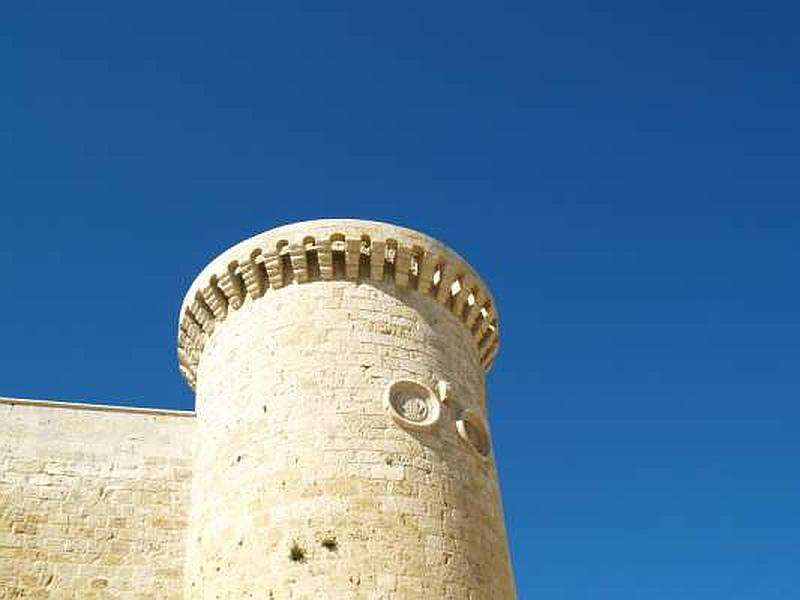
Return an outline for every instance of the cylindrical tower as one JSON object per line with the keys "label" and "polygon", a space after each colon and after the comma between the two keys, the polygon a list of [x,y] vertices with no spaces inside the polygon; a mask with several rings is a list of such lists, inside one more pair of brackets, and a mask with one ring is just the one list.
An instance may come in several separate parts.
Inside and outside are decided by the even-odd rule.
{"label": "cylindrical tower", "polygon": [[238,244],[213,261],[192,284],[181,310],[178,348],[181,371],[196,391],[197,437],[185,576],[186,598],[332,599],[511,599],[515,596],[495,466],[487,423],[484,377],[498,349],[496,311],[488,288],[462,258],[436,241],[412,230],[377,222],[335,219],[298,223],[271,230]]}

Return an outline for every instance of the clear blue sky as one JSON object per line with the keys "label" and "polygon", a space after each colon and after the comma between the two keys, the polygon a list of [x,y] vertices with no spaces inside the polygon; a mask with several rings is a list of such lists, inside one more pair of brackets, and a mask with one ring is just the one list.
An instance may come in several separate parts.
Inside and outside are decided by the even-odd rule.
{"label": "clear blue sky", "polygon": [[449,243],[481,272],[498,298],[502,324],[502,350],[489,379],[491,414],[520,598],[559,600],[794,600],[800,596],[800,334],[800,9],[791,2],[566,2],[543,3],[295,3],[99,2],[5,2],[0,9],[0,320],[0,395],[184,408],[194,401],[175,368],[175,322],[183,291],[206,261],[233,242],[284,222],[326,215],[384,219],[421,229]]}

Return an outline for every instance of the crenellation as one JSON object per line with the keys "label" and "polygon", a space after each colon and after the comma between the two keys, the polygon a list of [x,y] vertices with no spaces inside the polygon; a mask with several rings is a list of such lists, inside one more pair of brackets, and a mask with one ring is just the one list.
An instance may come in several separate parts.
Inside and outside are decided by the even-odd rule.
{"label": "crenellation", "polygon": [[[229,306],[236,311],[245,302],[239,295],[247,294],[253,300],[262,297],[268,288],[279,289],[294,283],[303,284],[315,281],[337,279],[360,280],[367,276],[374,282],[390,281],[402,289],[407,287],[420,293],[434,295],[438,302],[447,306],[471,328],[477,328],[475,339],[479,346],[495,340],[497,336],[496,318],[492,313],[492,303],[488,291],[465,262],[433,240],[401,228],[368,222],[342,222],[357,223],[362,232],[344,234],[332,222],[321,221],[302,224],[317,236],[305,235],[291,240],[281,235],[284,231],[294,234],[291,228],[280,228],[244,242],[227,253],[245,256],[228,264],[227,271],[209,273],[207,283],[202,285],[206,275],[201,275],[193,286],[200,294],[184,313],[184,319],[197,322],[209,336],[213,331],[213,320],[224,320]],[[194,371],[199,359],[195,353],[184,353],[181,364],[185,370]],[[248,265],[241,268],[239,288],[232,282],[230,264]],[[489,369],[495,354],[494,350],[485,354],[484,367]],[[201,337],[187,342],[201,350],[204,342]],[[242,245],[251,247],[246,253],[238,252]],[[468,303],[470,295],[479,303],[474,306]],[[386,236],[385,231],[391,231],[394,237]],[[180,338],[179,345],[188,341]],[[301,232],[304,227],[293,226]]]}
{"label": "crenellation", "polygon": [[307,283],[310,279],[306,257],[305,248],[303,244],[291,244],[289,252],[289,262],[291,266],[293,280],[300,284]]}
{"label": "crenellation", "polygon": [[362,242],[361,238],[350,237],[346,239],[346,263],[345,268],[346,278],[352,280],[357,280],[360,276],[360,267],[362,256]]}
{"label": "crenellation", "polygon": [[439,280],[435,284],[435,297],[438,303],[448,306],[452,296],[452,286],[457,277],[457,265],[442,262],[440,266],[439,271]]}
{"label": "crenellation", "polygon": [[411,249],[404,245],[398,245],[396,247],[394,259],[394,272],[395,274],[394,281],[396,285],[403,288],[408,287],[411,264]]}
{"label": "crenellation", "polygon": [[[236,582],[314,597],[322,580],[335,597],[349,597],[353,583],[334,574],[349,564],[363,593],[378,594],[374,571],[411,576],[418,587],[405,591],[395,582],[398,598],[437,597],[441,593],[470,593],[476,597],[513,598],[493,464],[468,424],[456,427],[465,409],[484,414],[483,374],[498,346],[491,297],[475,273],[450,251],[418,233],[373,223],[332,221],[294,225],[263,234],[221,255],[220,263],[255,244],[264,251],[274,245],[281,259],[279,286],[231,312],[199,349],[197,383],[200,445],[196,456],[193,511],[189,520],[187,589],[209,596],[233,597],[232,589],[245,590]],[[441,414],[417,407],[395,424],[374,400],[397,378],[420,382],[442,406]],[[294,539],[309,547],[322,531],[346,531],[341,544],[357,544],[328,571],[311,547],[287,580],[287,545]],[[229,553],[213,540],[225,530],[243,530],[244,522],[268,522],[275,533],[264,540],[259,554],[247,553],[253,542]],[[252,414],[247,407],[268,396],[260,421],[243,423],[232,415]],[[407,549],[401,566],[379,549],[399,545]],[[435,425],[430,431],[413,423],[421,409]],[[447,388],[447,400],[439,399],[439,383],[445,379],[459,382]],[[235,496],[221,490],[221,479],[235,479]],[[209,528],[204,525],[212,514],[230,523]],[[411,540],[436,540],[415,554]],[[227,580],[216,576],[213,564],[226,564]],[[217,272],[212,262],[194,286]],[[234,507],[248,497],[245,508],[228,513],[223,507]],[[235,397],[225,392],[237,380]],[[255,377],[260,371],[272,374],[267,380]],[[500,574],[491,581],[481,571]],[[264,487],[264,478],[280,484]],[[279,272],[274,264],[269,283]],[[270,445],[258,444],[259,433]],[[448,588],[442,581],[461,581]],[[459,561],[458,551],[471,557]],[[482,416],[474,424],[484,429]],[[487,568],[485,560],[500,561]]]}
{"label": "crenellation", "polygon": [[471,293],[471,289],[476,289],[477,285],[470,273],[465,271],[458,278],[458,285],[459,293],[453,298],[452,312],[463,322],[464,310],[468,302],[468,298]]}
{"label": "crenellation", "polygon": [[196,393],[196,413],[0,399],[0,570],[0,597],[158,599],[323,598],[512,600],[515,596],[486,409],[485,376],[498,350],[497,318],[491,294],[476,272],[452,250],[425,235],[401,227],[368,221],[322,220],[283,226],[239,243],[208,264],[188,291],[180,311],[177,354],[180,372]]}
{"label": "crenellation", "polygon": [[245,287],[238,261],[233,261],[228,267],[227,272],[222,274],[217,282],[218,288],[224,296],[227,304],[231,306],[234,310],[238,310],[244,302],[245,292]]}
{"label": "crenellation", "polygon": [[189,313],[184,317],[189,319],[200,326],[203,332],[208,335],[213,333],[215,322],[214,313],[208,305],[204,297],[203,290],[197,290],[191,303],[184,313]]}
{"label": "crenellation", "polygon": [[240,264],[241,274],[245,283],[246,294],[243,300],[243,304],[248,296],[254,300],[259,298],[263,295],[267,288],[267,274],[264,266],[260,248],[256,248],[250,254],[250,258]]}
{"label": "crenellation", "polygon": [[277,290],[284,286],[285,282],[282,273],[280,256],[275,250],[267,250],[262,253],[263,263],[267,273],[267,281],[269,288]]}

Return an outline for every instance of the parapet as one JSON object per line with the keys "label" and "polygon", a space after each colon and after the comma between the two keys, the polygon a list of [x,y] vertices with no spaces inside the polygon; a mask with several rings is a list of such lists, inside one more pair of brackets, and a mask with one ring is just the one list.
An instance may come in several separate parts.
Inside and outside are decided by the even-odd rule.
{"label": "parapet", "polygon": [[322,280],[368,281],[392,284],[433,298],[458,318],[471,333],[482,365],[486,370],[490,368],[499,348],[497,312],[489,289],[470,265],[456,253],[431,237],[409,229],[381,222],[344,219],[326,219],[295,223],[270,230],[243,241],[224,252],[210,263],[195,280],[184,299],[179,318],[178,347],[179,368],[191,387],[195,386],[197,366],[206,340],[228,313],[292,284],[301,284]]}

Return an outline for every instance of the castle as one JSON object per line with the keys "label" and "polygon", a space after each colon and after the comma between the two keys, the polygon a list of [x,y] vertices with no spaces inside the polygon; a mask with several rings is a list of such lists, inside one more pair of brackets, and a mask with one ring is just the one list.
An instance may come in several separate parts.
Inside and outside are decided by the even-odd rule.
{"label": "castle", "polygon": [[515,595],[486,409],[484,378],[499,348],[496,308],[488,288],[470,266],[454,252],[426,235],[386,223],[340,219],[302,222],[273,229],[235,245],[210,263],[192,284],[179,313],[178,366],[197,396],[195,413],[8,399],[0,399],[0,599],[363,599],[507,600]]}

